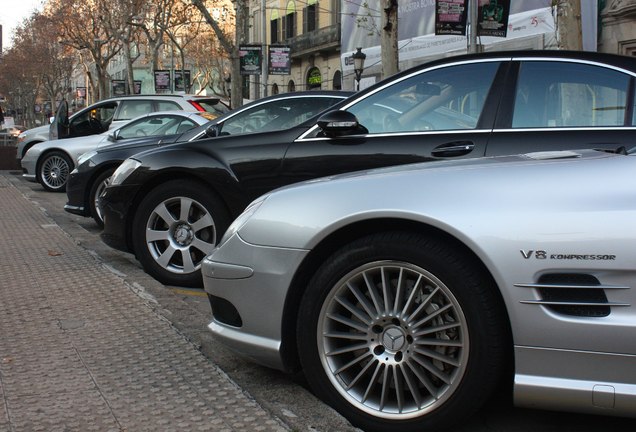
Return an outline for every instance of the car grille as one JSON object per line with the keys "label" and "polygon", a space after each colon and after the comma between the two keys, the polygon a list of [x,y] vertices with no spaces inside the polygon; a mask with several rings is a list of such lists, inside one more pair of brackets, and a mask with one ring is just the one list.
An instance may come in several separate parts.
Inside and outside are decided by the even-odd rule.
{"label": "car grille", "polygon": [[537,283],[521,284],[515,284],[516,287],[536,289],[542,298],[538,300],[526,300],[521,302],[525,304],[535,304],[544,306],[556,313],[570,316],[585,317],[604,317],[610,315],[612,307],[621,307],[630,306],[630,303],[614,302],[609,302],[605,291],[630,289],[626,286],[603,285],[595,276],[588,274],[547,274],[540,277]]}

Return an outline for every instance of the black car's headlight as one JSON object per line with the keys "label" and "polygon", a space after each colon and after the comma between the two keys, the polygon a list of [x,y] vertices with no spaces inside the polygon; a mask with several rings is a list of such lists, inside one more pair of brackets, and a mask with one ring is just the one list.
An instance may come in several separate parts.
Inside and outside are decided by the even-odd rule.
{"label": "black car's headlight", "polygon": [[114,186],[122,184],[128,176],[138,168],[142,163],[134,159],[129,158],[124,161],[115,171],[112,176],[110,185]]}

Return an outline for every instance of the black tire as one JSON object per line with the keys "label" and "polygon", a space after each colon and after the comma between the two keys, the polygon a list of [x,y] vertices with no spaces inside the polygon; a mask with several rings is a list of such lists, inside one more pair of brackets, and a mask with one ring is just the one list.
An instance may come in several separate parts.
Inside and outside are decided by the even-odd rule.
{"label": "black tire", "polygon": [[[216,194],[203,184],[187,180],[176,180],[161,185],[150,191],[140,204],[135,214],[132,237],[135,254],[146,272],[165,285],[172,285],[198,287],[202,287],[201,262],[214,248],[227,228],[230,220],[227,210]],[[189,209],[187,219],[180,216],[184,204]]]}
{"label": "black tire", "polygon": [[115,170],[113,169],[108,169],[99,175],[95,180],[91,186],[89,193],[88,202],[91,215],[97,225],[101,228],[104,226],[103,217],[99,208],[97,205],[97,200],[99,196],[104,189],[110,182],[110,178]]}
{"label": "black tire", "polygon": [[66,186],[70,173],[74,167],[73,163],[70,158],[66,153],[59,151],[52,151],[44,155],[38,165],[38,179],[40,183],[47,191],[56,192],[63,192],[66,190]]}
{"label": "black tire", "polygon": [[301,301],[297,326],[299,354],[306,377],[316,395],[340,412],[356,426],[366,431],[426,431],[446,428],[474,413],[493,394],[505,371],[506,356],[510,345],[503,306],[492,282],[469,257],[440,240],[406,232],[378,233],[356,241],[342,248],[327,259],[313,277]]}

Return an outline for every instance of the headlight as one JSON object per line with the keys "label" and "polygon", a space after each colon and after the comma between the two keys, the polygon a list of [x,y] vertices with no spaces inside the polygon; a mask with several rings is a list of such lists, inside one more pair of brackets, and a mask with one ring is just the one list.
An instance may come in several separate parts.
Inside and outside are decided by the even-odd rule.
{"label": "headlight", "polygon": [[23,141],[26,139],[27,135],[25,132],[23,132],[18,135],[18,142],[22,142]]}
{"label": "headlight", "polygon": [[141,165],[141,162],[134,159],[127,159],[116,169],[111,178],[111,184],[112,186],[121,184],[127,177]]}
{"label": "headlight", "polygon": [[267,198],[268,195],[264,195],[254,201],[244,210],[242,214],[237,217],[231,224],[228,228],[220,241],[218,245],[219,247],[223,244],[246,224],[251,217],[255,214],[257,210]]}
{"label": "headlight", "polygon": [[78,158],[77,163],[78,166],[83,163],[90,159],[97,154],[97,151],[92,151],[85,153],[81,154]]}

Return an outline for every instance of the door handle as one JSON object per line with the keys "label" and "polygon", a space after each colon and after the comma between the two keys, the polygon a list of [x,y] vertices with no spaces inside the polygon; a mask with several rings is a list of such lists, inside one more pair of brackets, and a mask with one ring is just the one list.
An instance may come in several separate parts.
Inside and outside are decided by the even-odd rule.
{"label": "door handle", "polygon": [[439,146],[432,150],[431,154],[434,156],[443,157],[454,157],[461,156],[465,155],[469,153],[473,150],[475,146],[472,141],[455,141],[457,142],[447,143]]}

